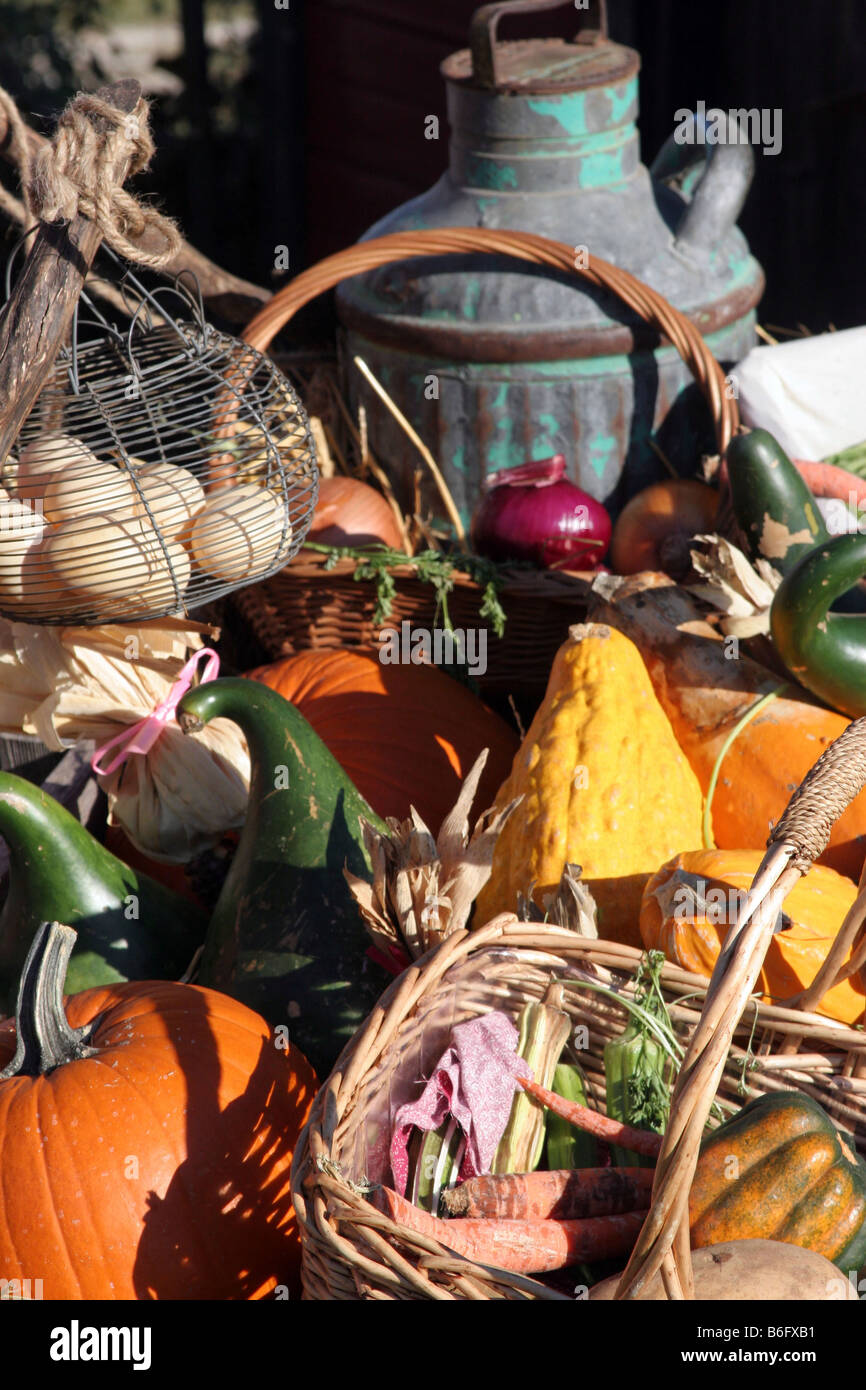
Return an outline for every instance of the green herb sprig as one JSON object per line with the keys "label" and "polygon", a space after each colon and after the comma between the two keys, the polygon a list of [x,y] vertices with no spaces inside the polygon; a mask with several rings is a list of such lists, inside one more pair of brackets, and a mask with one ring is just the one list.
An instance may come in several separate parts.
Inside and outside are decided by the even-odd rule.
{"label": "green herb sprig", "polygon": [[353,577],[356,582],[374,582],[376,587],[376,604],[373,620],[378,627],[391,616],[397,583],[391,570],[401,567],[413,567],[418,579],[431,585],[436,594],[436,622],[440,617],[446,630],[454,630],[448,607],[448,597],[454,587],[456,573],[464,573],[483,589],[480,618],[486,619],[497,638],[503,637],[507,616],[499,598],[505,579],[497,564],[484,558],[464,553],[449,554],[428,549],[411,556],[382,545],[363,547],[333,547],[307,541],[304,548],[326,554],[325,570],[333,570],[341,559],[348,558],[357,561]]}

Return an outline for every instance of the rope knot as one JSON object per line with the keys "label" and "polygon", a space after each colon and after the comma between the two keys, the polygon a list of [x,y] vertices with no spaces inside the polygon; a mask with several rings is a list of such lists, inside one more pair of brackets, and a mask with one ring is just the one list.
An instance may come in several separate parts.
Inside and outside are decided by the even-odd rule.
{"label": "rope knot", "polygon": [[[126,164],[126,178],[145,170],[155,150],[148,124],[149,104],[141,97],[132,112],[123,112],[94,94],[79,93],[60,115],[53,139],[31,162],[20,114],[8,94],[1,93],[16,139],[16,158],[29,211],[33,217],[48,223],[67,222],[82,214],[97,225],[107,245],[128,260],[157,270],[179,253],[181,237],[175,223],[126,192],[117,180],[116,170]],[[147,251],[140,243],[149,235],[151,242],[162,240],[162,248]]]}

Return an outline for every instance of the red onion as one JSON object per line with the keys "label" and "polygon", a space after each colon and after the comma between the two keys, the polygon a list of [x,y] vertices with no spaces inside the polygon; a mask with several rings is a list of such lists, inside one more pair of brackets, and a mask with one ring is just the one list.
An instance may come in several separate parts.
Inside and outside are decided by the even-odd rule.
{"label": "red onion", "polygon": [[496,561],[525,560],[541,568],[574,570],[599,569],[610,542],[612,522],[604,507],[565,477],[566,461],[562,454],[501,471],[489,479],[472,521],[471,538],[476,552]]}

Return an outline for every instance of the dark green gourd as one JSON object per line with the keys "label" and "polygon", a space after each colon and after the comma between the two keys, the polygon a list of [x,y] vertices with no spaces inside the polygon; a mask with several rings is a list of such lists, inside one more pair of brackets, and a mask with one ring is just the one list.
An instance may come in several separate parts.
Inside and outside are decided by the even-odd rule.
{"label": "dark green gourd", "polygon": [[307,1055],[320,1076],[326,1076],[340,1050],[365,1019],[388,980],[366,955],[370,940],[344,877],[344,867],[359,876],[371,877],[359,820],[362,816],[382,830],[383,825],[319,737],[295,707],[276,692],[254,681],[229,678],[206,683],[186,693],[177,710],[182,727],[189,733],[218,717],[234,720],[247,738],[252,766],[248,813],[236,854],[210,922],[197,982],[230,993],[264,1015],[272,1025],[287,1024],[292,1041]]}
{"label": "dark green gourd", "polygon": [[66,993],[114,981],[175,978],[184,972],[204,937],[206,918],[194,905],[120,861],[50,795],[18,776],[0,772],[0,834],[6,842],[10,858],[8,893],[0,917],[0,985],[6,1010],[14,1012],[18,981],[35,933],[41,922],[55,920],[74,928],[79,936],[66,974]]}

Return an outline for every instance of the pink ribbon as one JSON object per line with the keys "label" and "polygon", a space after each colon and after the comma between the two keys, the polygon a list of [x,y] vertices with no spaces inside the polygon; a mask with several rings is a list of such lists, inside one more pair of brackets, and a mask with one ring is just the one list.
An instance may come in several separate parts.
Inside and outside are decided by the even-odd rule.
{"label": "pink ribbon", "polygon": [[[178,703],[191,686],[198,664],[203,657],[210,657],[201,676],[201,684],[215,679],[219,671],[220,657],[212,648],[202,648],[183,667],[165,699],[155,707],[151,714],[130,727],[96,750],[91,760],[91,766],[94,772],[100,775],[110,775],[133,753],[147,754],[158,739],[166,725],[173,717]],[[105,768],[99,765],[103,757],[112,749],[121,746],[120,750]]]}

